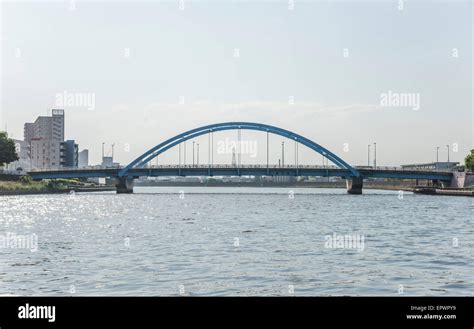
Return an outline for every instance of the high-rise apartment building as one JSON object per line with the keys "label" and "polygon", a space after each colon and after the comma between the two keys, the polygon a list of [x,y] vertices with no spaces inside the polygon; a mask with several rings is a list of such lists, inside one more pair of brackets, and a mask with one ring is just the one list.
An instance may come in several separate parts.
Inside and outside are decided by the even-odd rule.
{"label": "high-rise apartment building", "polygon": [[25,123],[24,130],[24,140],[29,146],[29,155],[32,167],[43,168],[57,168],[61,166],[61,143],[64,142],[65,121],[64,110],[54,109],[53,108],[51,116],[41,116],[36,119],[34,123]]}

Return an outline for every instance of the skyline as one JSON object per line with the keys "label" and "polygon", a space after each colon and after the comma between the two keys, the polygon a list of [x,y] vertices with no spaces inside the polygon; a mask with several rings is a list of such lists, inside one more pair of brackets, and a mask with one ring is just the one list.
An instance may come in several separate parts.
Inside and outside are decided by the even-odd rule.
{"label": "skyline", "polygon": [[[352,165],[367,164],[367,144],[377,143],[377,164],[382,166],[434,161],[438,145],[440,161],[448,157],[444,145],[458,146],[458,152],[451,151],[450,159],[461,162],[472,147],[472,127],[465,123],[472,117],[472,34],[471,29],[472,3],[462,1],[455,3],[406,3],[402,11],[393,3],[296,3],[292,11],[286,3],[229,3],[223,4],[187,3],[182,11],[176,3],[77,3],[72,11],[66,3],[2,3],[2,93],[0,125],[3,131],[6,123],[11,137],[22,138],[23,125],[52,108],[64,108],[66,112],[66,139],[75,139],[81,149],[90,149],[90,163],[99,163],[102,143],[115,144],[116,161],[126,164],[154,145],[186,130],[212,123],[231,121],[248,121],[269,124],[294,131],[333,151]],[[93,95],[95,108],[89,111],[85,105],[58,107],[58,94]],[[382,105],[384,96],[391,93],[414,95],[420,104]],[[309,153],[300,159],[317,165],[322,161]],[[264,135],[244,134],[248,138],[264,145]],[[177,152],[170,151],[169,161],[177,163]],[[202,159],[207,159],[205,146],[201,152]],[[222,140],[236,136],[222,133]],[[422,14],[424,19],[422,27],[417,23]],[[28,28],[20,23],[29,20]],[[293,153],[288,145],[288,158]]]}

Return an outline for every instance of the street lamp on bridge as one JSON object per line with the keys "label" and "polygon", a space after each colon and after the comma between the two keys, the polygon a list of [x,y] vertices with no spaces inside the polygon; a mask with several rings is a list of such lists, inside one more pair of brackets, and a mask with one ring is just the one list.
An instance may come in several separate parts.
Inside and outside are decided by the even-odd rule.
{"label": "street lamp on bridge", "polygon": [[199,143],[195,143],[197,144],[197,166],[199,166]]}
{"label": "street lamp on bridge", "polygon": [[374,166],[375,170],[377,166],[376,160],[377,154],[376,152],[377,152],[376,146],[376,142],[372,143],[374,144]]}
{"label": "street lamp on bridge", "polygon": [[372,145],[368,144],[368,151],[367,155],[368,159],[368,167],[370,167],[370,146]]}
{"label": "street lamp on bridge", "polygon": [[449,143],[447,146],[446,144],[448,154],[447,157],[447,161],[449,164],[450,160],[450,148]]}
{"label": "street lamp on bridge", "polygon": [[282,141],[282,151],[281,164],[283,168],[284,165],[284,141]]}
{"label": "street lamp on bridge", "polygon": [[193,141],[192,144],[193,148],[192,146],[192,165],[194,168],[195,162],[195,141]]}
{"label": "street lamp on bridge", "polygon": [[441,147],[437,146],[436,149],[436,167],[435,165],[436,170],[438,170],[439,156],[439,148]]}

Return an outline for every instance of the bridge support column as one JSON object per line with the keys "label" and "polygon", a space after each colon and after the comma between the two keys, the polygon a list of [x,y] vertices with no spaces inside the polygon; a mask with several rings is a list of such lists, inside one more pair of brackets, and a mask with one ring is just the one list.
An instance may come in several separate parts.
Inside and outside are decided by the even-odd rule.
{"label": "bridge support column", "polygon": [[346,179],[346,183],[347,191],[349,194],[362,194],[363,180],[363,178],[361,177],[350,177],[352,178]]}
{"label": "bridge support column", "polygon": [[118,194],[125,193],[133,193],[134,181],[134,179],[133,178],[123,177],[118,177],[120,178],[116,178],[116,182],[115,187],[116,185],[116,191]]}

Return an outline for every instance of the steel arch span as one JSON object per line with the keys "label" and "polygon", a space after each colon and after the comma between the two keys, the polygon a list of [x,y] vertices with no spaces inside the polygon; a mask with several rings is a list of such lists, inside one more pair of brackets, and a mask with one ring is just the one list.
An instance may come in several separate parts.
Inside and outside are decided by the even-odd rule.
{"label": "steel arch span", "polygon": [[338,156],[332,152],[311,140],[293,132],[274,126],[264,124],[248,122],[227,122],[208,125],[190,130],[175,136],[157,145],[141,155],[117,173],[119,177],[126,177],[131,168],[142,167],[160,154],[165,152],[169,149],[187,140],[209,133],[227,130],[238,130],[240,129],[262,131],[282,136],[306,146],[316,152],[331,160],[336,166],[350,171],[352,177],[359,177],[360,173]]}

